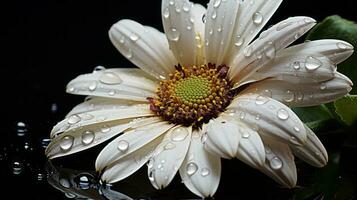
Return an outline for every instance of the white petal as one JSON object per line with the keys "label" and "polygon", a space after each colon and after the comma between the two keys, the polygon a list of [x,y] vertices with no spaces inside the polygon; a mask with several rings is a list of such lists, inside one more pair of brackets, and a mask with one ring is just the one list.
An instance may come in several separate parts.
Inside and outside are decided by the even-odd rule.
{"label": "white petal", "polygon": [[139,149],[130,153],[129,153],[120,159],[111,164],[107,166],[106,166],[105,170],[101,176],[101,180],[108,183],[112,183],[117,182],[124,179],[132,174],[142,167],[149,159],[152,154],[153,151],[157,145],[159,145],[162,140],[162,136],[160,136]]}
{"label": "white petal", "polygon": [[66,118],[54,126],[51,132],[51,137],[54,137],[63,132],[67,131],[72,131],[80,127],[84,128],[89,125],[94,126],[103,126],[103,124],[111,122],[111,123],[115,124],[116,121],[133,118],[152,116],[155,114],[149,110],[149,104],[136,104],[138,105],[131,106],[127,108],[115,108],[103,110],[94,111],[71,115]]}
{"label": "white petal", "polygon": [[297,145],[301,145],[305,143],[307,139],[306,132],[304,125],[295,113],[289,108],[285,105],[277,101],[266,96],[255,94],[246,94],[237,97],[231,104],[227,109],[226,113],[229,113],[229,115],[247,124],[257,130],[260,134],[270,136],[282,141]]}
{"label": "white petal", "polygon": [[129,154],[139,149],[152,141],[157,138],[168,130],[174,126],[165,122],[158,122],[160,123],[149,124],[149,125],[136,128],[125,133],[115,139],[106,146],[100,153],[97,158],[96,163],[96,171],[102,171],[106,167],[119,160]]}
{"label": "white petal", "polygon": [[65,118],[67,118],[75,114],[80,114],[86,112],[101,110],[105,110],[118,109],[127,108],[136,104],[138,104],[138,102],[128,100],[114,99],[98,97],[87,97],[85,101],[81,103],[76,106],[67,114]]}
{"label": "white petal", "polygon": [[242,123],[238,122],[239,126],[239,132],[242,138],[240,141],[236,156],[238,159],[249,165],[254,168],[258,168],[262,166],[264,164],[265,158],[265,149],[262,141],[259,134],[254,130],[248,126]]}
{"label": "white petal", "polygon": [[187,0],[162,0],[162,19],[164,28],[169,44],[171,50],[180,64],[186,67],[190,67],[195,64],[196,43],[195,38],[195,27],[193,23],[194,20],[192,12],[192,3]]}
{"label": "white petal", "polygon": [[58,157],[66,156],[71,154],[85,150],[102,143],[117,135],[133,126],[137,123],[144,124],[148,124],[156,122],[160,118],[146,118],[144,119],[130,119],[116,120],[116,121],[99,124],[95,124],[77,128],[78,129],[72,129],[63,133],[55,138],[54,137],[46,150],[46,155],[51,159]]}
{"label": "white petal", "polygon": [[198,33],[203,37],[204,37],[205,29],[205,24],[203,20],[205,16],[206,12],[206,8],[203,6],[199,4],[194,4],[192,8],[192,13],[194,21],[194,25],[196,33]]}
{"label": "white petal", "polygon": [[289,188],[292,188],[296,186],[297,178],[297,173],[293,155],[288,145],[277,141],[271,140],[265,137],[263,140],[266,147],[266,159],[265,164],[260,170],[264,173],[272,178],[279,183]]}
{"label": "white petal", "polygon": [[230,49],[228,54],[226,60],[229,60],[228,65],[232,67],[231,63],[236,55],[242,54],[244,47],[248,46],[261,30],[278,8],[282,1],[283,0],[246,0],[244,1],[240,1],[239,0],[240,4],[238,12],[237,19],[234,26],[235,28],[233,35],[233,40],[232,40]]}
{"label": "white petal", "polygon": [[204,144],[205,149],[212,153],[224,158],[234,158],[236,155],[241,137],[240,133],[238,132],[239,128],[238,124],[234,121],[228,120],[222,117],[217,117],[219,118],[213,119],[209,122],[206,134]]}
{"label": "white petal", "polygon": [[334,78],[330,80],[321,82],[307,83],[302,83],[296,84],[284,79],[285,80],[275,80],[269,79],[250,85],[243,93],[247,93],[251,92],[261,94],[261,95],[268,94],[274,99],[279,101],[291,107],[301,107],[314,106],[335,101],[337,99],[342,97],[346,95],[350,92],[352,88],[352,84],[351,80],[342,74],[338,73],[335,73]]}
{"label": "white petal", "polygon": [[112,69],[104,70],[99,72],[95,72],[88,74],[81,75],[76,78],[70,82],[67,86],[67,92],[74,94],[94,96],[111,98],[124,99],[134,101],[142,101],[147,102],[147,97],[151,97],[155,96],[155,92],[157,88],[157,83],[147,77],[143,71],[136,69],[131,69],[120,68],[116,69]]}
{"label": "white petal", "polygon": [[170,73],[174,71],[175,60],[172,54],[169,50],[168,45],[163,36],[163,34],[151,27],[145,27],[138,23],[131,20],[126,19],[118,22],[112,26],[109,32],[109,36],[113,44],[120,52],[123,55],[133,63],[149,74],[153,76],[158,79],[163,79],[167,78]]}
{"label": "white petal", "polygon": [[328,160],[328,155],[326,150],[321,142],[311,129],[306,126],[306,128],[308,132],[308,138],[307,143],[303,146],[291,146],[291,148],[296,156],[313,166],[318,167],[323,167],[327,164]]}
{"label": "white petal", "polygon": [[275,59],[279,51],[283,49],[289,45],[313,27],[317,23],[312,18],[306,17],[294,17],[283,21],[277,24],[270,28],[266,31],[261,34],[259,38],[250,44],[244,51],[244,53],[238,54],[231,63],[230,76],[236,83],[238,85],[248,81],[255,72],[266,65],[270,61]]}
{"label": "white petal", "polygon": [[188,152],[183,163],[179,170],[182,180],[186,187],[192,192],[200,197],[204,197],[213,196],[217,189],[219,184],[221,172],[221,162],[219,157],[215,156],[204,150],[204,148],[200,138],[200,133],[194,132],[192,138],[191,144],[189,148]]}
{"label": "white petal", "polygon": [[205,45],[206,49],[206,55],[207,63],[210,63],[218,65],[227,63],[224,59],[229,48],[231,44],[232,35],[234,30],[234,26],[239,6],[239,1],[234,0],[222,1],[216,1],[212,0],[208,5],[208,8],[206,16],[205,39],[206,39]]}
{"label": "white petal", "polygon": [[165,188],[172,180],[176,174],[182,163],[185,157],[188,150],[190,144],[191,138],[192,127],[187,128],[182,126],[178,126],[169,130],[160,145],[157,146],[154,152],[152,157],[149,161],[148,166],[148,173],[149,179],[154,187],[157,189]]}

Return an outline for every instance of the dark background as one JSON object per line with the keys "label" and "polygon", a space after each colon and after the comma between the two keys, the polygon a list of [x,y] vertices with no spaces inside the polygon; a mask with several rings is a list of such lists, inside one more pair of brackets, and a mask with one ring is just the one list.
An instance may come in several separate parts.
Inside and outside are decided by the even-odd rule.
{"label": "dark background", "polygon": [[[0,63],[1,67],[0,83],[2,104],[1,108],[2,122],[2,129],[0,137],[0,145],[1,193],[10,193],[11,199],[19,199],[25,197],[29,199],[65,199],[64,195],[47,184],[45,180],[37,180],[38,173],[44,173],[43,168],[45,161],[41,145],[42,139],[47,137],[52,126],[64,117],[66,113],[83,98],[69,95],[65,93],[65,85],[79,74],[91,72],[95,66],[102,65],[108,68],[115,67],[133,67],[133,65],[120,55],[110,43],[107,32],[112,24],[121,19],[128,18],[156,28],[162,31],[161,18],[161,2],[157,0],[135,1],[131,0],[101,1],[76,1],[72,0],[24,1],[15,0],[0,6],[1,22],[0,42],[2,51]],[[290,198],[291,191],[282,189],[271,180],[236,161],[224,162],[221,184],[215,198],[220,199],[224,196],[253,197],[263,199],[285,199]],[[329,1],[323,0],[285,0],[268,25],[272,24],[291,16],[310,16],[319,21],[330,15],[336,14],[351,20],[357,21],[357,16],[353,10],[355,4],[350,0]],[[176,180],[178,186],[170,187],[166,190],[156,193],[149,192],[145,193],[155,197],[167,194],[178,189],[183,198],[194,197],[182,187],[178,180]],[[92,169],[97,150],[86,152],[84,157],[89,157],[85,169]],[[18,160],[22,161],[23,170],[20,175],[13,175],[13,164]],[[25,122],[25,136],[18,136],[18,122]],[[69,166],[80,168],[73,159],[69,158]],[[146,178],[141,178],[144,184],[149,184]],[[207,1],[194,1],[205,4]],[[136,195],[142,196],[139,189]]]}

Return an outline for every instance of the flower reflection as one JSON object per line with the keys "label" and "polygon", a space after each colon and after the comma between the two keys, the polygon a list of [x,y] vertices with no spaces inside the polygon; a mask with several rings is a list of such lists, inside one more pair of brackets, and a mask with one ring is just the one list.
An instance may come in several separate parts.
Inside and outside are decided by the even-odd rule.
{"label": "flower reflection", "polygon": [[48,183],[56,189],[64,193],[67,198],[80,199],[110,200],[131,200],[131,198],[119,192],[112,190],[109,185],[104,185],[99,182],[96,174],[93,172],[82,171],[55,166],[50,160],[46,165],[47,177]]}

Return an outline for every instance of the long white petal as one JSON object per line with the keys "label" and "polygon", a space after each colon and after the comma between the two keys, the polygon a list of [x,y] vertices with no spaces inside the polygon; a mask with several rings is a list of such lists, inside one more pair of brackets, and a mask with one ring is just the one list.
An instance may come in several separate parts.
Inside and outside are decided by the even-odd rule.
{"label": "long white petal", "polygon": [[226,113],[229,113],[230,116],[235,118],[247,124],[252,127],[256,130],[261,134],[269,136],[285,142],[297,145],[301,145],[305,143],[307,139],[306,132],[304,125],[295,113],[289,108],[285,105],[277,101],[266,96],[255,94],[245,94],[235,98],[229,107],[227,107]]}
{"label": "long white petal", "polygon": [[194,23],[194,24],[196,35],[195,40],[196,38],[196,66],[200,66],[201,65],[206,64],[206,55],[204,46],[205,40],[205,24],[204,22],[206,14],[206,8],[199,4],[194,4],[192,8],[192,12]]}
{"label": "long white petal", "polygon": [[259,94],[264,95],[268,94],[270,96],[274,99],[279,101],[291,107],[301,107],[314,106],[335,101],[335,100],[344,96],[348,94],[352,89],[352,83],[350,79],[342,74],[338,73],[333,74],[335,77],[330,80],[321,82],[305,83],[301,83],[297,84],[288,79],[280,80],[269,79],[250,85],[243,93],[248,93],[250,92]]}
{"label": "long white petal", "polygon": [[224,158],[235,158],[238,149],[239,142],[241,138],[241,134],[239,132],[239,126],[235,121],[231,121],[226,119],[222,117],[220,117],[211,120],[208,124],[207,132],[205,136],[204,145],[205,149],[212,153]]}
{"label": "long white petal", "polygon": [[111,164],[106,167],[102,175],[101,176],[101,180],[108,183],[112,183],[117,182],[124,179],[132,174],[142,167],[149,159],[152,154],[153,151],[157,145],[159,145],[162,140],[162,136],[159,136],[159,137],[148,143],[144,146],[137,150],[130,153],[129,153],[120,159]]}
{"label": "long white petal", "polygon": [[239,122],[236,123],[239,125],[239,132],[241,136],[241,138],[237,152],[236,157],[240,160],[254,168],[260,168],[263,164],[264,166],[265,156],[265,149],[263,143],[259,134],[254,130],[248,126],[243,123]]}
{"label": "long white petal", "polygon": [[272,178],[279,183],[289,188],[292,188],[296,186],[297,178],[297,172],[294,160],[294,157],[288,145],[277,141],[272,140],[268,138],[264,138],[263,140],[266,148],[266,159],[265,164],[260,170],[264,173]]}
{"label": "long white petal", "polygon": [[157,87],[157,83],[152,80],[145,75],[142,70],[136,69],[132,69],[119,68],[115,69],[109,69],[98,72],[94,72],[90,74],[81,75],[76,78],[70,82],[67,86],[67,92],[73,94],[94,96],[110,98],[124,99],[132,101],[142,101],[147,102],[147,97],[151,97],[155,96],[155,92]]}
{"label": "long white petal", "polygon": [[308,139],[307,143],[303,146],[291,146],[291,148],[296,156],[313,166],[318,167],[323,167],[327,164],[328,160],[328,155],[326,150],[321,142],[318,138],[310,128],[306,126],[306,128],[308,132]]}
{"label": "long white petal", "polygon": [[200,138],[201,134],[197,132],[193,132],[193,134],[190,147],[183,163],[179,170],[181,178],[186,187],[192,192],[201,197],[213,196],[217,189],[219,184],[221,172],[221,162],[219,157],[215,156],[204,150],[204,148]]}
{"label": "long white petal", "polygon": [[169,44],[171,50],[180,64],[187,67],[190,67],[195,64],[196,45],[195,36],[196,35],[195,31],[194,20],[192,12],[192,8],[193,4],[187,0],[162,0],[162,19],[164,28]]}
{"label": "long white petal", "polygon": [[246,47],[243,54],[238,54],[231,64],[230,74],[229,74],[231,78],[238,86],[245,82],[247,82],[255,72],[265,66],[271,61],[275,59],[280,50],[281,50],[288,46],[313,27],[317,23],[314,19],[307,17],[294,17],[283,21],[273,26],[266,31],[261,34],[259,38]]}
{"label": "long white petal", "polygon": [[148,173],[149,179],[152,184],[156,189],[160,189],[166,187],[172,180],[176,174],[182,163],[187,153],[190,144],[191,138],[192,127],[187,128],[182,126],[178,126],[171,129],[165,136],[163,140],[160,145],[158,145],[153,153],[153,155],[150,159],[148,165]]}
{"label": "long white petal", "polygon": [[226,60],[230,62],[224,64],[227,64],[232,67],[231,63],[236,55],[242,54],[244,48],[250,44],[251,42],[263,28],[264,26],[275,12],[281,4],[282,0],[246,0],[244,1],[239,1],[240,4],[238,12],[237,19],[234,25],[235,31],[234,29],[233,38],[229,52],[225,55],[227,55]]}
{"label": "long white petal", "polygon": [[207,63],[210,63],[218,65],[227,63],[224,59],[231,44],[232,36],[234,30],[234,26],[239,6],[239,1],[233,0],[228,0],[226,1],[212,1],[208,4],[208,8],[206,16],[205,39],[206,55]]}
{"label": "long white petal", "polygon": [[132,129],[126,132],[109,143],[100,153],[97,158],[96,163],[96,171],[102,171],[106,167],[119,160],[129,154],[139,149],[160,136],[161,135],[174,126],[175,125],[169,124],[166,122],[160,122],[152,124]]}
{"label": "long white petal", "polygon": [[133,63],[149,74],[160,80],[167,78],[170,73],[174,71],[174,66],[176,63],[176,61],[169,49],[168,45],[164,38],[162,33],[152,28],[153,27],[148,28],[134,21],[125,19],[118,22],[112,26],[109,32],[109,36],[113,44],[120,52],[123,55]]}

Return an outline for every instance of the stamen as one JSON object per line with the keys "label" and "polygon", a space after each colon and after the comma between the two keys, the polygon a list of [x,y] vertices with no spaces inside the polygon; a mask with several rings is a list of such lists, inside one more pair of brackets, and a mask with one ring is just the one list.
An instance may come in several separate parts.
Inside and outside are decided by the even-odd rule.
{"label": "stamen", "polygon": [[170,75],[170,79],[168,80],[161,81],[157,92],[158,98],[147,98],[151,105],[150,104],[150,109],[165,120],[169,121],[176,124],[181,124],[187,126],[192,126],[195,128],[199,128],[203,123],[207,123],[210,119],[215,118],[228,106],[233,96],[230,91],[231,85],[226,77],[227,77],[228,67],[223,65],[217,67],[213,64],[207,64],[209,65],[194,66],[191,68],[185,68],[180,65],[176,66],[176,70],[175,73]]}

